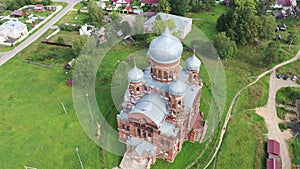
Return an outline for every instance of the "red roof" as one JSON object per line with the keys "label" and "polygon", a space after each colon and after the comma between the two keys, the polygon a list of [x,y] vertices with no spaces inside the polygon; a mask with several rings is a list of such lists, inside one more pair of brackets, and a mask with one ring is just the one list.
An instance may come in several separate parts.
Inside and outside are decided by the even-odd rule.
{"label": "red roof", "polygon": [[157,4],[158,2],[158,0],[142,0],[142,3]]}
{"label": "red roof", "polygon": [[280,146],[279,142],[278,142],[275,140],[268,140],[267,147],[267,153],[279,156],[280,154]]}
{"label": "red roof", "polygon": [[202,119],[202,117],[200,113],[195,113],[195,114],[192,119],[191,122],[191,124],[190,124],[192,127],[192,129],[199,129],[201,127],[200,123]]}
{"label": "red roof", "polygon": [[268,158],[266,162],[266,169],[280,169],[280,164],[278,160],[274,158]]}
{"label": "red roof", "polygon": [[283,6],[291,6],[291,0],[276,0],[276,3]]}
{"label": "red roof", "polygon": [[132,10],[131,9],[131,7],[130,6],[126,6],[125,10],[128,11]]}
{"label": "red roof", "polygon": [[42,7],[44,5],[42,4],[36,4],[36,7]]}

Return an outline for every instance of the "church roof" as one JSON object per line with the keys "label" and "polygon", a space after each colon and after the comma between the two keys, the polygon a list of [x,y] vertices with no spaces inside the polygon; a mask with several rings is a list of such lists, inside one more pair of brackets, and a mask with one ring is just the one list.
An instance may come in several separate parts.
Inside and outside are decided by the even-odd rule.
{"label": "church roof", "polygon": [[144,152],[150,155],[154,155],[156,150],[156,146],[155,146],[149,142],[136,137],[130,137],[127,141],[127,143],[133,147],[134,147],[135,152],[141,157]]}
{"label": "church roof", "polygon": [[178,128],[176,128],[175,124],[165,121],[161,127],[160,129],[161,133],[166,135],[169,136],[173,136],[175,137],[178,133]]}
{"label": "church roof", "polygon": [[169,87],[169,93],[175,95],[175,96],[179,96],[185,94],[186,88],[186,87],[185,83],[179,80],[176,80],[172,82]]}
{"label": "church roof", "polygon": [[148,52],[148,57],[155,61],[159,63],[166,64],[173,63],[177,61],[181,58],[181,55],[183,50],[183,46],[180,41],[179,39],[174,36],[173,36],[168,27],[167,27],[163,33],[162,34],[151,41]]}
{"label": "church roof", "polygon": [[143,71],[138,68],[135,66],[134,67],[134,68],[129,71],[128,74],[128,80],[131,82],[137,82],[142,81],[144,75]]}
{"label": "church roof", "polygon": [[134,107],[129,113],[129,116],[131,113],[131,115],[136,113],[145,115],[147,117],[153,121],[157,126],[159,128],[162,124],[165,117],[168,113],[167,109],[167,105],[164,99],[159,96],[159,95],[155,93],[150,93],[152,94],[147,94],[142,97],[137,103]]}
{"label": "church roof", "polygon": [[199,70],[201,65],[201,61],[196,57],[195,52],[191,57],[187,58],[185,62],[186,64],[186,68],[190,70]]}
{"label": "church roof", "polygon": [[187,85],[186,86],[185,95],[184,100],[185,108],[189,110],[190,111],[192,109],[194,102],[195,99],[198,93],[198,92],[202,87],[203,86]]}
{"label": "church roof", "polygon": [[[155,80],[151,77],[150,68],[151,67],[147,67],[144,72],[144,84],[151,87],[152,88],[156,89],[157,90],[162,90],[164,92],[169,92],[169,87],[170,83],[165,83],[159,82]],[[185,82],[188,78],[189,75],[181,66],[179,75],[178,80],[179,80],[183,82]]]}

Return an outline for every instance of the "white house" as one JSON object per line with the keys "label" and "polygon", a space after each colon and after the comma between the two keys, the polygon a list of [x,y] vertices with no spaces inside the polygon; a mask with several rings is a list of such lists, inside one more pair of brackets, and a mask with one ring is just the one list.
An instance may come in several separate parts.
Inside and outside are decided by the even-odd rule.
{"label": "white house", "polygon": [[170,19],[174,20],[176,27],[174,30],[171,31],[176,32],[179,30],[182,32],[181,38],[183,39],[191,30],[192,26],[192,19],[190,18],[179,16],[174,15],[170,14],[162,13],[158,13],[157,15],[153,16],[150,18],[144,23],[144,27],[149,31],[153,31],[153,25],[155,21],[157,16],[160,16],[161,19],[165,21],[167,17]]}
{"label": "white house", "polygon": [[10,20],[4,23],[0,26],[0,36],[7,38],[17,39],[22,36],[24,35],[28,35],[28,30],[26,24],[23,23],[17,20]]}

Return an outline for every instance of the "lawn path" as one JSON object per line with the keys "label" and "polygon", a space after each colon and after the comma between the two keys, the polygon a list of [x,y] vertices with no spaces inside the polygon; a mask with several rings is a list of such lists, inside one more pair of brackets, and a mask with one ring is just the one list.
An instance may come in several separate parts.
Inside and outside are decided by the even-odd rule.
{"label": "lawn path", "polygon": [[[230,119],[233,108],[237,100],[241,93],[249,87],[253,85],[266,75],[272,72],[275,72],[275,70],[285,65],[293,62],[299,59],[300,59],[300,50],[299,50],[295,57],[287,61],[283,62],[264,72],[258,76],[257,76],[256,80],[249,84],[245,87],[238,91],[231,102],[230,106],[228,110],[222,130],[220,135],[218,147],[217,145],[215,152],[212,157],[208,163],[204,168],[206,169],[212,163],[218,152],[221,146],[224,136],[226,132],[226,129]],[[284,156],[287,152],[287,157],[282,158],[282,167],[285,169],[290,169],[291,163],[286,143],[285,142],[281,148],[281,154],[285,153],[284,154]],[[271,94],[269,93],[268,105],[269,104],[270,96]],[[275,112],[275,114],[277,118],[276,112],[276,108],[274,113],[273,111],[273,115]],[[269,125],[267,122],[268,128],[269,130]],[[269,137],[269,134],[273,134],[272,133],[268,133],[268,135]],[[275,102],[275,98],[273,101]]]}

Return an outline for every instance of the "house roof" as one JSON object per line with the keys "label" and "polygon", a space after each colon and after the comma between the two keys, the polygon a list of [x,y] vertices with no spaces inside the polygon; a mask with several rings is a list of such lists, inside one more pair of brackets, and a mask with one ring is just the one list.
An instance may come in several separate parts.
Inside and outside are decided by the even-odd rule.
{"label": "house roof", "polygon": [[14,11],[9,15],[14,16],[23,16],[23,13],[25,13],[21,10],[16,10]]}
{"label": "house roof", "polygon": [[131,7],[130,6],[126,6],[124,10],[129,11],[131,10]]}
{"label": "house roof", "polygon": [[35,7],[43,7],[43,4],[36,4]]}
{"label": "house roof", "polygon": [[158,0],[142,0],[142,3],[157,4],[158,2]]}
{"label": "house roof", "polygon": [[291,6],[291,0],[276,0],[276,4],[278,4],[284,6]]}
{"label": "house roof", "polygon": [[278,156],[280,155],[280,146],[279,142],[278,142],[275,140],[268,140],[267,147],[267,153],[272,154]]}
{"label": "house roof", "polygon": [[280,164],[278,160],[274,158],[268,158],[266,161],[266,169],[280,169]]}
{"label": "house roof", "polygon": [[5,27],[6,29],[13,30],[18,29],[22,29],[27,27],[26,24],[23,23],[19,21],[15,20],[10,20],[6,22],[1,25],[1,27]]}
{"label": "house roof", "polygon": [[166,20],[166,18],[174,20],[176,26],[175,30],[179,30],[177,29],[183,30],[187,27],[186,26],[192,23],[192,19],[190,18],[180,16],[169,14],[168,15],[165,13],[158,13],[158,14],[152,17],[145,22],[144,25],[152,25],[156,19],[157,15],[158,17],[159,15],[162,20]]}

